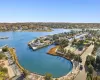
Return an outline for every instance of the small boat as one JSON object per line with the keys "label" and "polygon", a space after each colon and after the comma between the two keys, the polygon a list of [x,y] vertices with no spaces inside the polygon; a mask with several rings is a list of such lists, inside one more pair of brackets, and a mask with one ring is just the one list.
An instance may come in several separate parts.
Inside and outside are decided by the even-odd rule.
{"label": "small boat", "polygon": [[0,37],[0,39],[8,39],[10,37]]}

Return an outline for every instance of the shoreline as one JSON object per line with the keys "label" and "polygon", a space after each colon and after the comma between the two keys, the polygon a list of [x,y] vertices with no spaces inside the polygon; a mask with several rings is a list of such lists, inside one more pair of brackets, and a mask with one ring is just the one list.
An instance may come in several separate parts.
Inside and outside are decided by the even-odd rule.
{"label": "shoreline", "polygon": [[52,30],[14,30],[16,31],[12,30],[3,30],[5,31],[1,30],[3,31],[0,30],[0,32],[52,32],[54,30],[50,29]]}
{"label": "shoreline", "polygon": [[[57,46],[56,49],[54,46],[53,48],[49,49],[52,50],[54,48],[55,48],[54,51],[55,50],[53,55],[53,53],[49,53],[49,52],[46,54],[54,56],[59,56],[63,58],[65,58],[65,59],[70,61],[72,65],[72,68],[66,75],[62,76],[56,78],[59,80],[60,80],[64,78],[66,79],[75,77],[77,75],[79,71],[79,67],[78,65],[75,69],[74,66],[74,61],[70,59],[67,57],[62,56],[55,54],[57,49],[56,50]],[[53,80],[57,79],[55,78],[57,77],[53,77]],[[41,75],[40,73],[40,76],[44,76],[45,75]],[[38,76],[38,73],[36,73],[37,74]],[[53,51],[51,51],[51,52],[52,52]],[[69,78],[69,76],[70,76],[70,77]],[[71,78],[71,80],[72,80],[72,79]]]}
{"label": "shoreline", "polygon": [[[17,59],[16,50],[14,54],[9,53],[11,54],[11,56],[13,56],[14,57],[14,60],[17,65],[19,67],[19,69],[22,69],[22,72],[24,70],[27,71],[29,74],[28,76],[35,75],[35,76],[38,76],[43,79],[42,80],[43,80],[45,75],[42,75],[43,74],[35,73],[35,72],[32,72],[25,69],[25,68],[22,67],[20,64],[17,57]],[[63,76],[57,77],[58,80],[60,80],[64,78],[66,79],[66,78],[69,78],[69,76],[72,74],[72,72],[75,72],[76,71],[76,69],[74,69],[74,64],[73,64],[73,61],[67,58],[64,57],[63,56],[60,56],[60,57],[65,58],[66,60],[69,60],[71,62],[72,65],[72,69],[67,74]],[[59,56],[59,55],[56,54],[56,55],[53,55],[53,54],[48,54],[48,55],[52,55],[52,56]],[[53,80],[55,80],[57,78],[53,77]],[[13,50],[15,50],[15,48],[12,48]],[[18,62],[16,63],[16,61]],[[19,65],[21,66],[19,67]],[[8,47],[11,48],[11,47]],[[14,54],[15,54],[15,55]],[[18,63],[18,64],[17,64]]]}
{"label": "shoreline", "polygon": [[[61,56],[57,55],[48,54],[48,55],[61,57],[69,61],[70,61],[70,62],[72,65],[72,70],[70,70],[67,74],[63,76],[57,77],[57,79],[61,78],[65,76],[67,76],[72,72],[73,68],[73,61],[71,61],[71,60]],[[54,79],[56,78],[54,77],[53,77]]]}
{"label": "shoreline", "polygon": [[[53,56],[58,56],[63,58],[71,62],[72,66],[72,69],[65,75],[57,78],[57,79],[61,78],[65,76],[67,76],[73,72],[73,67],[74,69],[73,65],[74,65],[72,60],[71,60],[67,58],[56,54],[56,51],[55,54],[50,53],[50,52],[51,49],[56,48],[57,48],[57,46],[52,48],[51,48],[48,53],[47,51],[47,54]],[[53,78],[55,79],[54,76]]]}
{"label": "shoreline", "polygon": [[19,62],[16,54],[16,49],[14,48],[8,47],[8,50],[9,52],[16,64],[19,68],[21,72],[28,71],[22,67]]}
{"label": "shoreline", "polygon": [[[15,57],[15,59],[14,60],[17,65],[22,72],[24,70],[27,71],[29,74],[28,76],[30,76],[30,75],[35,75],[35,76],[38,76],[44,79],[44,77],[45,75],[39,74],[39,73],[32,72],[25,69],[25,68],[22,67],[19,62],[16,53],[15,53],[15,55],[10,52],[11,56]],[[63,78],[64,76],[68,76],[69,74],[71,74],[72,71],[73,70],[73,62],[71,60],[61,56],[60,57],[65,58],[66,60],[69,60],[71,63],[72,64],[72,70],[67,73],[68,74],[60,77],[57,77],[57,79]],[[48,54],[48,55],[52,55],[52,56],[59,56],[59,55],[52,55],[52,54]],[[15,50],[15,48],[11,48],[11,49],[14,49]],[[56,79],[54,76],[53,79]],[[10,48],[10,47],[9,47]],[[17,63],[16,62],[17,62]]]}
{"label": "shoreline", "polygon": [[[56,46],[52,48],[46,53],[49,55],[54,56],[58,56],[64,58],[65,58],[65,59],[70,61],[72,65],[72,70],[70,70],[66,75],[56,78],[59,80],[66,79],[70,80],[74,80],[76,76],[77,76],[80,71],[79,70],[79,64],[75,69],[74,61],[66,57],[59,55],[56,53],[57,49],[57,46]],[[86,47],[83,51],[81,55],[80,56],[86,51],[88,47]],[[52,51],[52,49],[54,50],[56,51]],[[54,77],[53,79],[55,79]],[[52,53],[53,52],[55,53]]]}
{"label": "shoreline", "polygon": [[14,50],[14,53],[13,53],[9,50],[10,54],[13,58],[20,71],[23,73],[23,72],[27,72],[29,74],[26,76],[30,76],[28,75],[33,74],[37,76],[43,77],[45,76],[34,72],[29,71],[22,66],[20,64],[17,57],[16,53],[16,49],[14,48],[12,48],[8,46],[9,49],[12,49]]}

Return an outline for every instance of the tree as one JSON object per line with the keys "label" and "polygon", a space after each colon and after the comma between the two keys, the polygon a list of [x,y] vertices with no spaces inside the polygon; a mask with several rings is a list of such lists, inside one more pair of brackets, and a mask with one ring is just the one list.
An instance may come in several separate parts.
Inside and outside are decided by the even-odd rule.
{"label": "tree", "polygon": [[45,80],[52,80],[52,74],[46,73],[45,78]]}
{"label": "tree", "polygon": [[60,52],[65,53],[67,52],[64,50],[65,49],[60,46],[59,49]]}
{"label": "tree", "polygon": [[74,44],[78,41],[74,38],[73,42],[72,40],[72,45],[76,45]]}
{"label": "tree", "polygon": [[4,52],[7,52],[9,50],[7,49],[9,48],[6,47],[2,48],[3,53]]}
{"label": "tree", "polygon": [[43,43],[43,39],[40,39],[40,43]]}
{"label": "tree", "polygon": [[91,58],[91,64],[94,68],[95,62],[96,60],[95,59],[92,55]]}
{"label": "tree", "polygon": [[79,40],[77,44],[79,46],[83,45],[84,41],[85,40]]}
{"label": "tree", "polygon": [[53,35],[53,40],[55,40],[59,38],[57,34]]}
{"label": "tree", "polygon": [[6,73],[8,72],[8,69],[7,68],[3,68],[2,71]]}
{"label": "tree", "polygon": [[100,56],[98,56],[97,55],[96,60],[97,69],[100,70]]}
{"label": "tree", "polygon": [[75,54],[71,52],[70,54],[69,52],[69,58],[72,59],[74,58]]}
{"label": "tree", "polygon": [[0,59],[2,59],[6,56],[4,54],[0,53]]}
{"label": "tree", "polygon": [[56,39],[55,41],[55,45],[59,45],[60,44],[59,39]]}
{"label": "tree", "polygon": [[96,76],[92,78],[94,79],[92,80],[100,80],[100,76]]}
{"label": "tree", "polygon": [[100,56],[97,56],[96,59],[96,63],[100,64]]}
{"label": "tree", "polygon": [[23,77],[26,77],[28,74],[29,73],[25,70],[23,70]]}
{"label": "tree", "polygon": [[60,42],[60,44],[58,44],[62,47],[61,48],[67,47],[65,46],[68,46],[68,43],[69,41],[65,39],[61,39]]}
{"label": "tree", "polygon": [[88,65],[88,70],[89,74],[93,74],[93,67],[90,63],[90,65]]}
{"label": "tree", "polygon": [[87,73],[87,77],[86,80],[92,80],[92,74]]}
{"label": "tree", "polygon": [[92,56],[88,55],[86,58],[86,63],[85,61],[86,65],[90,65],[90,63],[93,67],[95,64],[95,58]]}
{"label": "tree", "polygon": [[81,57],[79,56],[81,55],[76,55],[75,54],[74,61],[80,62],[81,64],[82,60]]}
{"label": "tree", "polygon": [[83,50],[83,46],[79,46],[78,50],[81,51]]}
{"label": "tree", "polygon": [[8,69],[6,68],[4,68],[0,66],[0,72],[2,72],[7,73],[8,71]]}
{"label": "tree", "polygon": [[59,80],[57,78],[54,80]]}

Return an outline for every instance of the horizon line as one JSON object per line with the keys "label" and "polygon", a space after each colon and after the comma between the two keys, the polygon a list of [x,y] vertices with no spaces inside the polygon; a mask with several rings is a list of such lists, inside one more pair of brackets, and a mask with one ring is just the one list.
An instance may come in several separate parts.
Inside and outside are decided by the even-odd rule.
{"label": "horizon line", "polygon": [[54,22],[50,21],[44,21],[46,22],[42,21],[44,22],[40,21],[29,22],[25,21],[27,22],[22,21],[24,22],[21,21],[19,22],[0,22],[0,24],[3,23],[100,23],[100,22],[60,22],[52,21]]}

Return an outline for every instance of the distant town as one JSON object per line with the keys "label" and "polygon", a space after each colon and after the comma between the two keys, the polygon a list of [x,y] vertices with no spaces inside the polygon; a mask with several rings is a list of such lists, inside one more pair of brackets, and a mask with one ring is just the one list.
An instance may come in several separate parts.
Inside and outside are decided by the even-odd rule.
{"label": "distant town", "polygon": [[28,23],[0,23],[0,31],[51,31],[52,29],[50,28],[59,28],[70,29],[74,29],[78,28],[77,29],[87,28],[87,29],[91,28],[94,29],[92,28],[96,29],[95,28],[99,29],[100,27],[100,23],[58,23],[60,22],[56,23],[50,22],[44,23],[46,22],[39,22],[37,23],[33,22],[35,23],[30,22]]}

